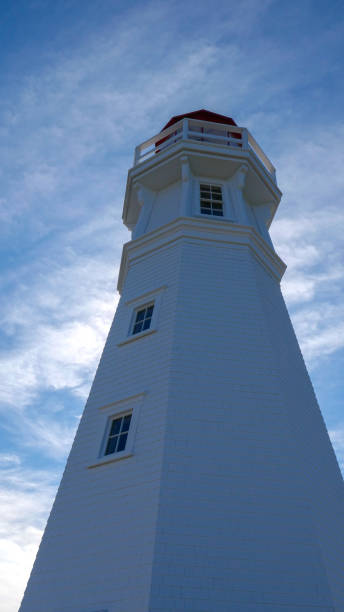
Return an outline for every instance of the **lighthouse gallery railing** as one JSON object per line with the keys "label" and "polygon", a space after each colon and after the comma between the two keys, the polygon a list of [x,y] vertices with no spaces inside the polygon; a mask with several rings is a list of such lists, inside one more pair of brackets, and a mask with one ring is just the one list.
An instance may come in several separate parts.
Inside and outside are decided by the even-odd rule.
{"label": "lighthouse gallery railing", "polygon": [[230,147],[237,150],[250,151],[255,155],[274,181],[276,180],[275,175],[275,168],[248,130],[244,128],[200,120],[184,118],[136,147],[135,152],[134,165],[146,160],[158,154],[174,144],[182,140],[188,140],[208,143]]}

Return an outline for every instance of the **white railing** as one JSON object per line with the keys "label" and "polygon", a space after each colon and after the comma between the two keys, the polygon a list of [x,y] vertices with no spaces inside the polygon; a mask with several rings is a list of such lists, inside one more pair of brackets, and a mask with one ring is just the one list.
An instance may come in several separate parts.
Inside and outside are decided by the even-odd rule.
{"label": "white railing", "polygon": [[275,168],[247,129],[228,125],[187,118],[184,118],[136,147],[135,151],[134,166],[160,153],[181,140],[187,140],[210,143],[214,145],[219,145],[233,148],[233,149],[253,152],[256,157],[275,181]]}

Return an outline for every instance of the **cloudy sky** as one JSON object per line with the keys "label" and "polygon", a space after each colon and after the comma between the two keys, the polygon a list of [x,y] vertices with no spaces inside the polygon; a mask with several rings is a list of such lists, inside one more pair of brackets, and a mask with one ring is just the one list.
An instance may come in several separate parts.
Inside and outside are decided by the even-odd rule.
{"label": "cloudy sky", "polygon": [[344,415],[342,410],[344,351],[344,222],[343,83],[344,7],[342,0],[225,0],[138,2],[119,0],[2,0],[0,11],[1,68],[0,77],[0,164],[1,268],[1,453],[0,598],[2,612],[16,612],[117,302],[116,283],[122,245],[130,236],[120,222],[127,169],[131,166],[134,146],[157,132],[172,115],[204,107],[233,117],[239,125],[248,127],[277,168],[278,183],[284,195],[271,232],[277,251],[289,266],[282,287],[340,464],[344,464]]}

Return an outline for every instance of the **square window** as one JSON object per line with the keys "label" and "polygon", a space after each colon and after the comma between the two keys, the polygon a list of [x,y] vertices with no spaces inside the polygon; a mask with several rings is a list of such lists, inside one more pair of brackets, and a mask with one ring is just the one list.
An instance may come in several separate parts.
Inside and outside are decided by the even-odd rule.
{"label": "square window", "polygon": [[97,468],[100,466],[120,462],[125,459],[132,457],[134,453],[135,439],[138,426],[140,411],[146,392],[142,392],[125,398],[120,398],[112,404],[103,406],[99,406],[100,413],[99,428],[99,437],[95,436],[93,441],[95,457],[92,464],[87,465],[87,469]]}
{"label": "square window", "polygon": [[126,335],[118,342],[117,346],[121,346],[145,338],[149,335],[154,334],[157,330],[160,309],[163,297],[163,291],[167,288],[166,284],[151,291],[145,293],[130,300],[125,303],[123,326],[126,331]]}
{"label": "square window", "polygon": [[111,423],[109,434],[107,439],[105,451],[104,455],[109,455],[114,453],[119,452],[124,450],[126,445],[131,419],[132,413],[124,415],[114,418]]}
{"label": "square window", "polygon": [[140,308],[136,310],[132,332],[133,335],[150,328],[154,308],[154,304],[150,304]]}
{"label": "square window", "polygon": [[200,184],[200,210],[201,214],[216,216],[223,216],[223,205],[222,190],[221,186],[202,184]]}

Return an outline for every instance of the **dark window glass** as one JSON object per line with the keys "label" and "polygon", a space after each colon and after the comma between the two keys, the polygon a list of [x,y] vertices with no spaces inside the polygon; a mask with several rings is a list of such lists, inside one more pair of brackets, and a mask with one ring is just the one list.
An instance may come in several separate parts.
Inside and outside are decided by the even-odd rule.
{"label": "dark window glass", "polygon": [[108,441],[105,453],[106,455],[114,453],[116,450],[116,448],[118,437],[117,435],[116,437],[110,438]]}
{"label": "dark window glass", "polygon": [[223,216],[223,211],[222,188],[219,186],[200,184],[200,208],[201,214],[204,214],[216,216]]}
{"label": "dark window glass", "polygon": [[125,449],[125,448],[127,437],[128,434],[126,433],[119,436],[119,440],[117,448],[117,452],[119,452]]}
{"label": "dark window glass", "polygon": [[222,188],[216,185],[205,185],[203,182],[200,186],[201,204],[201,215],[212,215],[216,217],[223,217],[223,209],[222,192]]}
{"label": "dark window glass", "polygon": [[136,318],[136,322],[138,322],[144,319],[145,315],[146,309],[143,309],[139,311],[138,310]]}
{"label": "dark window glass", "polygon": [[153,315],[154,303],[148,306],[137,311],[134,323],[132,334],[135,334],[150,328],[152,316]]}
{"label": "dark window glass", "polygon": [[130,415],[126,415],[123,419],[122,430],[122,432],[127,432],[129,429],[131,418],[131,413]]}
{"label": "dark window glass", "polygon": [[106,446],[105,455],[113,454],[113,453],[121,451],[125,449],[127,438],[131,420],[131,413],[114,419],[111,424],[110,431]]}
{"label": "dark window glass", "polygon": [[109,435],[112,436],[118,434],[120,431],[121,423],[121,419],[116,419],[112,421],[112,423],[110,433]]}

